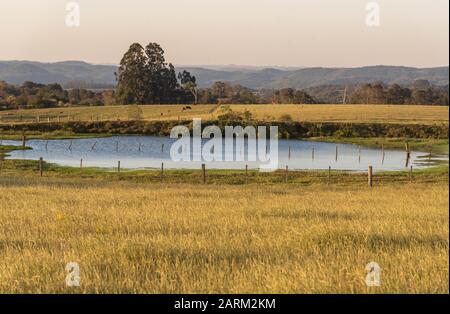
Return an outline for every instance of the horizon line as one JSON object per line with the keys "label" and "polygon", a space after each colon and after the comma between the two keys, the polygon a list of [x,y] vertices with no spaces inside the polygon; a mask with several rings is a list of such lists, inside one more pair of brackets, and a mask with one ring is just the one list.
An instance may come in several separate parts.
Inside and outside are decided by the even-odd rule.
{"label": "horizon line", "polygon": [[[181,64],[171,63],[176,67],[194,67],[198,68],[213,67],[225,67],[246,68],[244,67],[253,68],[268,69],[287,68],[291,68],[299,70],[303,69],[322,68],[333,69],[352,68],[375,67],[399,67],[410,68],[423,69],[438,68],[449,67],[450,65],[423,66],[390,64],[369,64],[365,65],[343,66],[336,66],[324,65],[320,66],[314,65],[315,66],[295,65],[262,65],[240,64],[228,63],[230,64]],[[7,59],[5,60],[0,60],[0,62],[29,62],[47,64],[52,64],[68,62],[77,62],[84,63],[92,65],[107,66],[118,66],[120,64],[104,62],[106,63],[98,62],[94,62],[82,60],[69,60],[71,59],[56,61],[26,60],[24,59]]]}

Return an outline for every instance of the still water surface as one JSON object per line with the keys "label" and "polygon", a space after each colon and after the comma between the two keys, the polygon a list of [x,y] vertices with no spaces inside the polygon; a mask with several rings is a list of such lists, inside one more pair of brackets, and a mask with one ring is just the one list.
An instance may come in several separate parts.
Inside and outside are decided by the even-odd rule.
{"label": "still water surface", "polygon": [[[94,167],[111,168],[116,167],[120,159],[122,169],[135,169],[160,168],[163,161],[165,169],[198,169],[203,162],[172,162],[170,156],[170,147],[177,140],[166,137],[148,136],[114,136],[114,137],[65,140],[28,140],[27,145],[33,149],[15,151],[11,152],[8,159],[17,159],[38,160],[41,156],[47,162],[65,166],[79,167],[81,158],[83,161],[83,167]],[[356,145],[306,141],[300,140],[278,140],[278,168],[283,169],[287,166],[292,170],[309,169],[326,169],[330,166],[334,170],[366,171],[369,165],[373,166],[374,171],[388,170],[393,171],[403,170],[407,167],[406,162],[406,154],[404,150],[385,150],[374,148],[360,148]],[[259,168],[257,163],[248,161],[236,162],[206,162],[206,167],[216,169],[243,169],[247,163],[250,168]],[[428,153],[412,152],[408,168],[411,164],[415,168],[422,168],[430,166],[428,162]],[[20,141],[3,141],[3,145],[20,145]],[[448,160],[448,156],[433,156],[433,160]],[[339,153],[336,161],[336,146]]]}

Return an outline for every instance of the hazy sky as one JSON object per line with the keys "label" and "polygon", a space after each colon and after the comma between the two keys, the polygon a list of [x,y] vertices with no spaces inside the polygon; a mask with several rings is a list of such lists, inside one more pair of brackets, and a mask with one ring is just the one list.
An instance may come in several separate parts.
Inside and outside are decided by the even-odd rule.
{"label": "hazy sky", "polygon": [[[299,66],[355,66],[380,64],[417,66],[422,67],[449,65],[449,0],[380,0],[376,1],[354,0],[78,0],[80,7],[80,27],[69,27],[65,26],[67,0],[0,0],[0,60],[29,60],[44,61],[81,60],[97,63],[118,63],[123,54],[132,42],[159,42],[166,51],[166,59],[176,64],[190,65],[223,64]],[[380,6],[380,27],[370,27],[366,25],[366,6],[367,2],[378,2]]]}

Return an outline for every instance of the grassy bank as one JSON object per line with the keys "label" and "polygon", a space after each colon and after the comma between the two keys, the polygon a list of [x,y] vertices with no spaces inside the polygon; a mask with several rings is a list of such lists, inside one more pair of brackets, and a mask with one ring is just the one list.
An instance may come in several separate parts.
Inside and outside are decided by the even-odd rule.
{"label": "grassy bank", "polygon": [[[328,170],[289,171],[286,182],[286,174],[284,170],[266,173],[255,170],[249,170],[246,175],[245,170],[223,170],[207,169],[206,176],[207,184],[218,185],[239,185],[254,184],[258,185],[289,184],[302,186],[317,185],[340,185],[345,186],[352,185],[367,186],[367,174],[359,173],[332,170],[329,176]],[[115,182],[154,183],[158,184],[162,182],[169,184],[202,184],[203,180],[201,170],[171,170],[165,169],[162,178],[160,169],[132,170],[121,169],[120,173],[116,168],[92,168],[66,167],[48,163],[44,161],[43,166],[43,180],[54,178],[77,180],[77,179],[96,180],[107,182]],[[411,179],[409,169],[405,169],[405,171],[381,172],[376,171],[374,179],[375,184],[383,185],[387,183],[400,184],[413,182],[420,183],[444,183],[448,181],[448,164],[441,164],[436,162],[434,167],[421,170],[413,169],[413,175]],[[23,177],[36,178],[39,174],[39,162],[32,160],[2,160],[0,164],[0,175],[7,177]],[[4,155],[16,147],[0,148],[0,155]]]}
{"label": "grassy bank", "polygon": [[[278,126],[279,138],[296,139],[305,139],[317,137],[350,138],[373,138],[377,137],[398,138],[443,139],[448,139],[448,125],[397,124],[389,123],[341,123],[289,122],[271,122],[248,120],[250,121],[224,119],[202,122],[202,126],[217,125],[223,130],[227,126],[239,125],[258,126]],[[132,135],[136,134],[145,135],[168,136],[175,126],[183,125],[192,130],[192,120],[174,121],[148,121],[134,120],[132,121],[109,121],[87,122],[41,123],[17,124],[0,124],[0,137],[16,137],[24,134],[32,136],[40,136],[65,138],[77,136],[101,136],[114,134],[121,135],[127,134]]]}

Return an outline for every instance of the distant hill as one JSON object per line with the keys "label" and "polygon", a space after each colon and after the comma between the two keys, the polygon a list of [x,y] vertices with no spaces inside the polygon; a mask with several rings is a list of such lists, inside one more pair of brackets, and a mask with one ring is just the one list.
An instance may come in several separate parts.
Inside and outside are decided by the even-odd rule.
{"label": "distant hill", "polygon": [[[186,69],[196,76],[200,87],[209,87],[216,81],[225,81],[255,89],[270,88],[288,88],[304,89],[324,85],[341,85],[367,83],[379,81],[389,84],[397,83],[403,85],[410,85],[416,80],[427,80],[434,85],[444,86],[449,84],[449,67],[423,68],[418,68],[395,66],[371,66],[355,68],[265,68],[238,66],[212,66],[208,67],[178,66],[177,71]],[[31,81],[39,83],[57,83],[68,86],[72,82],[82,81],[99,85],[115,85],[115,79],[114,73],[118,68],[113,65],[95,65],[80,61],[69,61],[53,63],[45,63],[25,61],[0,61],[0,80],[15,84],[21,84],[25,81]]]}
{"label": "distant hill", "polygon": [[25,81],[31,81],[45,84],[54,83],[58,83],[63,85],[69,82],[76,81],[84,81],[97,84],[115,85],[115,78],[114,73],[116,70],[116,66],[106,65],[95,65],[80,61],[68,61],[52,63],[45,63],[25,61],[0,61],[0,79],[9,83],[16,84],[21,84]]}
{"label": "distant hill", "polygon": [[407,67],[391,66],[368,66],[370,67],[350,68],[307,68],[290,71],[270,68],[254,71],[219,71],[193,67],[185,68],[197,77],[201,86],[209,86],[215,81],[222,80],[256,89],[267,88],[290,88],[303,89],[325,85],[338,85],[368,83],[379,81],[389,84],[397,83],[403,85],[410,85],[416,80],[422,79],[427,80],[434,85],[444,86],[449,84],[449,67],[423,68],[423,69]]}

